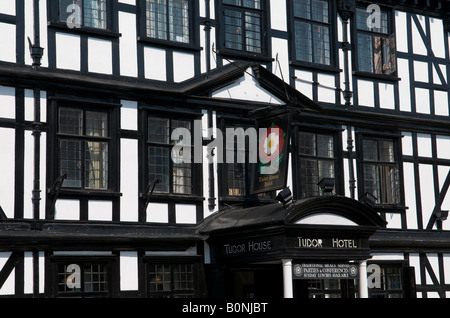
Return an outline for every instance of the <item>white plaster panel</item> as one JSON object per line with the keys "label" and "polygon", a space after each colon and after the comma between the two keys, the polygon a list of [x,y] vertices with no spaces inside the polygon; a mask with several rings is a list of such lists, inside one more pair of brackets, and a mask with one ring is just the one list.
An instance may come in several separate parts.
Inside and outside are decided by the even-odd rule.
{"label": "white plaster panel", "polygon": [[121,129],[137,130],[138,128],[138,119],[137,102],[133,101],[129,101],[123,100],[120,102],[122,103],[121,112]]}
{"label": "white plaster panel", "polygon": [[440,19],[431,17],[429,18],[430,26],[430,32],[431,44],[432,50],[435,56],[441,58],[445,58],[445,49],[444,32],[444,28],[442,19]]}
{"label": "white plaster panel", "polygon": [[380,108],[385,109],[391,109],[391,110],[395,109],[394,87],[394,85],[385,83],[379,83],[379,94]]}
{"label": "white plaster panel", "polygon": [[80,71],[81,59],[80,36],[76,35],[57,32],[56,35],[56,62],[57,68],[64,69]]}
{"label": "white plaster panel", "polygon": [[88,38],[88,66],[89,72],[99,73],[111,75],[112,73],[112,42],[109,40],[105,40],[93,38]]}
{"label": "white plaster panel", "polygon": [[[406,12],[396,11],[395,12],[395,21],[396,31],[395,33],[399,35],[406,35],[407,33],[407,16]],[[396,36],[396,50],[402,52],[408,52],[408,37],[406,36]]]}
{"label": "white plaster panel", "polygon": [[144,49],[145,73],[145,78],[157,80],[166,81],[166,50],[162,49],[146,47]]}
{"label": "white plaster panel", "polygon": [[197,220],[196,219],[196,205],[186,204],[176,204],[175,207],[175,215],[176,223],[181,224],[196,224]]}
{"label": "white plaster panel", "polygon": [[299,70],[295,70],[295,74],[296,78],[295,83],[296,89],[306,96],[311,99],[313,98],[313,88],[312,84],[313,80],[313,76],[312,72],[305,71]]}
{"label": "white plaster panel", "polygon": [[335,88],[336,86],[335,81],[335,77],[332,75],[322,74],[318,74],[318,81],[320,84],[318,88],[318,101],[323,102],[335,103],[336,96],[335,93],[336,93]]}
{"label": "white plaster panel", "polygon": [[14,129],[0,128],[0,177],[0,205],[8,218],[14,218],[14,188],[15,180],[14,176],[15,166],[15,133]]}
{"label": "white plaster panel", "polygon": [[[33,212],[32,197],[34,174],[34,138],[31,131],[25,131],[24,146],[24,192],[24,218],[33,218]],[[42,199],[40,203],[42,204]]]}
{"label": "white plaster panel", "polygon": [[137,252],[131,251],[124,252],[120,252],[120,291],[131,290],[138,290],[138,257]]}
{"label": "white plaster panel", "polygon": [[79,220],[80,216],[80,200],[75,200],[59,199],[56,201],[55,210],[55,220]]}
{"label": "white plaster panel", "polygon": [[407,59],[403,59],[397,58],[397,67],[398,75],[401,80],[399,82],[399,100],[400,104],[399,107],[401,111],[405,111],[410,112],[411,110],[411,100],[410,83],[409,66],[409,62]]}
{"label": "white plaster panel", "polygon": [[415,88],[416,109],[416,113],[430,114],[430,108],[429,89]]}
{"label": "white plaster panel", "polygon": [[121,221],[138,221],[138,214],[139,208],[138,201],[139,197],[138,184],[138,178],[139,174],[138,169],[138,141],[129,139],[121,139],[121,168],[120,187],[122,194],[120,201],[121,210],[120,208],[120,217]]}
{"label": "white plaster panel", "polygon": [[374,107],[374,83],[370,81],[358,80],[358,103],[361,107],[362,106]]}
{"label": "white plaster panel", "polygon": [[424,157],[432,157],[432,150],[431,135],[427,134],[422,134],[418,133],[417,136],[418,151],[418,155]]}
{"label": "white plaster panel", "polygon": [[194,70],[195,66],[194,55],[191,53],[173,52],[174,78],[174,82],[181,82],[191,78],[195,76]]}
{"label": "white plaster panel", "polygon": [[403,166],[404,176],[405,200],[405,204],[408,208],[406,213],[407,223],[407,229],[418,229],[417,217],[417,213],[415,193],[414,163],[404,162]]}
{"label": "white plaster panel", "polygon": [[427,225],[435,205],[435,199],[434,201],[435,195],[434,188],[433,165],[419,164],[420,188],[421,199],[422,207],[422,220],[425,228],[426,224]]}
{"label": "white plaster panel", "polygon": [[[431,64],[433,65],[432,70],[433,68],[433,83],[436,84],[441,85],[443,84],[438,75],[436,66],[435,64]],[[447,82],[447,70],[446,65],[440,64],[438,66],[444,79],[445,83]]]}
{"label": "white plaster panel", "polygon": [[401,216],[399,213],[386,212],[386,220],[388,223],[386,227],[390,229],[402,229]]}
{"label": "white plaster panel", "polygon": [[14,15],[16,14],[16,0],[3,0],[1,1],[0,2],[0,12],[1,14]]}
{"label": "white plaster panel", "polygon": [[272,29],[276,29],[282,31],[287,31],[287,14],[286,1],[272,0],[270,2],[271,21],[271,25]]}
{"label": "white plaster panel", "polygon": [[272,57],[278,57],[278,61],[275,59],[273,62],[272,67],[273,73],[281,79],[288,81],[289,69],[289,62],[288,41],[286,40],[273,37],[272,40]]}
{"label": "white plaster panel", "polygon": [[89,200],[88,203],[88,219],[91,220],[108,221],[112,221],[112,203],[111,201]]}
{"label": "white plaster panel", "polygon": [[[6,280],[3,285],[0,289],[0,295],[11,295],[15,293],[15,269],[13,269]],[[8,260],[11,254],[10,252],[0,252],[0,271],[1,271]]]}
{"label": "white plaster panel", "polygon": [[168,223],[168,204],[164,203],[149,203],[146,213],[147,213],[146,221],[148,222],[163,223]]}
{"label": "white plaster panel", "polygon": [[448,95],[447,91],[442,91],[436,90],[434,92],[434,97],[435,115],[446,116],[450,115],[449,114]]}
{"label": "white plaster panel", "polygon": [[423,55],[427,55],[428,53],[425,45],[421,36],[420,35],[418,27],[421,28],[424,34],[427,36],[427,34],[425,24],[425,17],[421,15],[417,15],[417,17],[419,21],[419,25],[417,26],[413,19],[411,18],[412,33],[413,51],[416,54]]}
{"label": "white plaster panel", "polygon": [[33,253],[31,252],[25,252],[24,255],[24,293],[27,294],[32,294],[33,292],[33,276],[34,278],[33,271]]}
{"label": "white plaster panel", "polygon": [[429,81],[428,76],[428,63],[424,62],[416,61],[414,61],[414,77],[415,81],[423,82],[427,82]]}
{"label": "white plaster panel", "polygon": [[437,157],[440,159],[450,159],[450,136],[446,136],[438,135],[436,136],[437,152]]}
{"label": "white plaster panel", "polygon": [[15,99],[15,89],[14,87],[10,87],[0,86],[0,118],[5,118],[14,119],[15,117],[15,110],[16,106]]}
{"label": "white plaster panel", "polygon": [[123,12],[119,12],[119,31],[122,35],[119,40],[120,64],[120,75],[125,76],[137,77],[138,73],[137,66],[137,34],[136,28],[130,26],[136,26],[136,15],[131,13]]}
{"label": "white plaster panel", "polygon": [[413,154],[412,135],[412,133],[408,132],[402,132],[403,137],[402,140],[402,154],[405,155],[412,156]]}
{"label": "white plaster panel", "polygon": [[9,45],[2,45],[0,52],[0,61],[10,62],[15,63],[16,61],[16,26],[13,24],[4,23],[0,23],[0,32],[2,39],[2,43],[6,43]]}
{"label": "white plaster panel", "polygon": [[136,0],[119,0],[120,3],[123,3],[131,5],[136,5]]}

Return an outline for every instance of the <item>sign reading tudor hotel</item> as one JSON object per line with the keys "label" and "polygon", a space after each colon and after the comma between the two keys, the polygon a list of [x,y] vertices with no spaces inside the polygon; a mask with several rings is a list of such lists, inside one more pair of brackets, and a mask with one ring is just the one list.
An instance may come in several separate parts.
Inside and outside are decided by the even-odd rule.
{"label": "sign reading tudor hotel", "polygon": [[298,237],[298,247],[303,248],[327,248],[350,249],[355,249],[360,246],[359,241],[355,239],[337,238],[308,238]]}

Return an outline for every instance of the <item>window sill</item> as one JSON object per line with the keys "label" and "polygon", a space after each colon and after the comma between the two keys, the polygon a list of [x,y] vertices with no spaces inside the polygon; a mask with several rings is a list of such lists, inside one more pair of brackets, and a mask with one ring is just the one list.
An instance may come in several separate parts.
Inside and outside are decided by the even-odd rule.
{"label": "window sill", "polygon": [[177,42],[175,41],[156,39],[148,37],[138,37],[137,40],[142,43],[154,45],[160,47],[168,47],[178,49],[193,51],[200,51],[204,49],[201,46],[189,43]]}
{"label": "window sill", "polygon": [[289,63],[293,66],[312,70],[321,71],[332,73],[338,73],[342,72],[342,70],[334,66],[330,65],[321,64],[304,62],[296,60],[294,60]]}
{"label": "window sill", "polygon": [[62,188],[59,193],[59,197],[76,197],[85,196],[101,198],[105,198],[118,197],[122,196],[122,193],[108,190],[85,189]]}
{"label": "window sill", "polygon": [[225,58],[240,59],[256,61],[263,62],[272,62],[275,60],[274,59],[263,54],[247,53],[249,52],[231,50],[229,49],[221,49],[216,51],[217,54]]}
{"label": "window sill", "polygon": [[368,72],[357,71],[353,71],[353,75],[357,77],[365,78],[370,79],[376,79],[384,81],[389,81],[394,82],[399,81],[402,79],[398,77],[393,75],[379,74],[372,73]]}
{"label": "window sill", "polygon": [[[149,202],[158,202],[163,203],[172,202],[181,203],[179,202],[187,203],[185,202],[199,203],[204,201],[206,199],[203,197],[194,195],[172,194],[153,193],[150,198]],[[141,193],[141,197],[142,199],[142,195]]]}
{"label": "window sill", "polygon": [[48,25],[49,27],[63,31],[64,31],[77,34],[84,34],[105,38],[117,38],[121,37],[121,33],[113,32],[108,30],[92,28],[87,27],[75,28],[69,28],[65,23],[61,22],[49,22]]}

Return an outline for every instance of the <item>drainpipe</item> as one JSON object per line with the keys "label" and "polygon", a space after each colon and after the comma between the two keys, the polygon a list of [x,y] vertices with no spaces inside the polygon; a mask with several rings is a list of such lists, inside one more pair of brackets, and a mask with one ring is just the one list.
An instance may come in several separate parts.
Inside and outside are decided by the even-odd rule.
{"label": "drainpipe", "polygon": [[[344,80],[345,90],[343,91],[343,95],[345,102],[346,109],[351,103],[352,93],[350,89],[350,79],[348,57],[348,53],[351,49],[351,45],[348,41],[348,25],[349,19],[353,16],[355,11],[356,5],[354,0],[339,0],[337,5],[339,14],[342,20],[343,36],[343,41],[341,44],[344,56]],[[347,145],[348,159],[349,179],[349,183],[350,197],[355,200],[355,187],[356,181],[354,176],[353,155],[353,148],[352,129],[350,125],[347,125]]]}
{"label": "drainpipe", "polygon": [[[41,114],[40,96],[41,92],[39,88],[34,88],[33,94],[34,102],[34,118],[32,135],[34,136],[34,177],[32,194],[33,210],[33,217],[35,220],[39,219],[40,209],[40,199],[41,201],[40,192],[41,194],[40,185],[40,140],[43,129],[42,124],[40,120]],[[39,16],[40,12],[39,7],[39,0],[34,0],[33,4],[34,22],[34,44],[32,44],[30,39],[28,38],[30,49],[30,53],[33,60],[33,68],[37,69],[40,67],[44,49],[40,47],[40,20]]]}
{"label": "drainpipe", "polygon": [[[204,22],[205,40],[206,70],[207,78],[211,77],[210,76],[211,64],[211,32],[210,7],[210,0],[205,0],[205,18]],[[208,163],[208,186],[209,190],[208,199],[208,207],[210,211],[214,210],[216,205],[215,190],[215,181],[214,174],[215,172],[213,160],[211,163]],[[208,127],[213,128],[213,113],[211,109],[208,109],[207,115],[208,117]]]}

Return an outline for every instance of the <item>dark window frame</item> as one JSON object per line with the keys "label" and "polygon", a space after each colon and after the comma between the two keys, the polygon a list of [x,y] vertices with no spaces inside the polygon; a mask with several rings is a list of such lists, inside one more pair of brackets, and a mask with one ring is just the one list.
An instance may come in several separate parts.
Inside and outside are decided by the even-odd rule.
{"label": "dark window frame", "polygon": [[95,36],[107,38],[117,38],[121,36],[118,32],[118,17],[117,0],[107,0],[106,5],[107,7],[106,28],[98,28],[82,25],[78,28],[76,27],[71,29],[67,25],[67,21],[65,21],[60,18],[59,7],[60,0],[48,0],[49,16],[49,26],[57,29],[71,33],[94,35]]}
{"label": "dark window frame", "polygon": [[[357,4],[356,11],[351,21],[352,29],[352,37],[354,40],[354,50],[353,67],[356,75],[367,76],[388,80],[398,80],[397,75],[396,41],[394,14],[393,9],[388,7],[380,6],[382,12],[383,12],[387,15],[386,22],[386,32],[370,30],[364,30],[358,27],[358,10],[362,10],[365,11],[367,7],[362,5]],[[394,63],[392,72],[383,72],[383,64],[381,67],[381,73],[377,73],[375,69],[375,63],[373,63],[371,71],[361,69],[361,57],[358,49],[361,44],[360,42],[359,35],[364,35],[373,37],[378,36],[385,39],[389,39],[388,44],[390,43],[389,52],[389,58],[390,62]],[[383,52],[384,45],[382,45],[380,52]],[[381,59],[383,59],[383,55],[381,55]],[[369,50],[366,47],[365,50]],[[371,56],[373,56],[372,52]]]}
{"label": "dark window frame", "polygon": [[[414,267],[409,267],[407,261],[385,261],[383,260],[379,261],[369,261],[368,266],[375,264],[379,266],[381,270],[381,288],[368,288],[369,298],[391,298],[390,295],[401,295],[400,299],[401,298],[416,298],[416,286],[414,274]],[[386,277],[387,269],[392,270],[398,270],[398,275],[399,273],[401,279],[398,283],[400,284],[400,288],[390,289],[392,288],[385,288],[389,286]]]}
{"label": "dark window frame", "polygon": [[[160,256],[155,256],[145,255],[143,259],[145,274],[144,272],[145,282],[145,296],[151,298],[172,298],[175,296],[181,296],[183,295],[189,298],[194,298],[203,297],[204,291],[203,281],[204,277],[203,266],[200,256],[193,255],[191,256],[172,256],[168,257]],[[154,265],[164,265],[170,267],[170,290],[152,291],[149,282],[151,278],[150,271],[150,267]],[[176,289],[174,283],[174,265],[192,265],[192,279],[193,289]]]}
{"label": "dark window frame", "polygon": [[[334,189],[332,193],[336,195],[344,195],[344,187],[342,175],[343,175],[343,171],[342,142],[342,134],[338,128],[311,125],[296,123],[294,125],[292,144],[293,145],[292,158],[293,177],[296,181],[293,184],[293,190],[294,198],[299,199],[306,198],[303,194],[303,186],[301,181],[302,177],[301,164],[301,158],[308,158],[318,160],[322,159],[334,162]],[[322,135],[332,137],[334,151],[333,158],[323,158],[316,155],[312,156],[300,155],[299,142],[300,133],[306,133],[318,135]],[[317,185],[318,192],[320,196],[320,189]]]}
{"label": "dark window frame", "polygon": [[[143,106],[140,114],[141,118],[140,122],[140,126],[143,132],[141,140],[140,155],[142,162],[140,165],[140,180],[141,188],[140,193],[144,193],[146,188],[154,180],[149,180],[149,156],[148,149],[151,144],[158,145],[157,143],[148,142],[148,122],[149,118],[159,118],[173,120],[186,120],[191,121],[191,143],[194,144],[194,120],[200,119],[201,114],[195,113],[190,113],[163,111]],[[198,181],[202,180],[202,164],[193,162],[194,151],[191,151],[192,160],[191,166],[192,190],[190,194],[178,193],[174,193],[173,190],[172,174],[170,174],[169,181],[169,192],[162,192],[154,191],[152,195],[152,201],[157,202],[166,202],[174,200],[178,202],[195,202],[197,203],[203,200],[202,183]],[[173,163],[169,157],[169,173]],[[165,147],[171,148],[174,144],[164,144]]]}
{"label": "dark window frame", "polygon": [[[198,25],[200,24],[199,19],[199,7],[198,0],[187,0],[189,3],[189,42],[183,42],[167,39],[163,39],[152,37],[147,34],[147,0],[137,0],[139,25],[138,32],[138,41],[148,44],[164,47],[169,47],[193,51],[199,51],[203,48],[200,47],[200,35]],[[166,30],[168,36],[169,34],[169,21],[166,22]],[[165,5],[168,11],[168,4]],[[169,19],[169,14],[167,14],[167,19]]]}
{"label": "dark window frame", "polygon": [[246,149],[245,174],[244,178],[245,194],[239,195],[229,195],[228,165],[233,165],[238,164],[236,160],[236,144],[235,147],[235,163],[226,163],[226,128],[233,128],[242,127],[244,130],[250,127],[256,127],[254,122],[245,121],[222,117],[218,120],[218,125],[223,133],[223,145],[224,149],[223,156],[223,163],[218,165],[219,169],[218,177],[219,179],[219,188],[220,204],[227,203],[225,204],[248,203],[273,203],[275,200],[275,191],[258,194],[251,194],[251,185],[253,170],[252,164],[248,163],[248,151],[249,147],[248,142],[248,137],[246,137]]}
{"label": "dark window frame", "polygon": [[[357,133],[357,140],[358,166],[357,170],[358,172],[358,192],[359,198],[368,192],[365,185],[366,178],[365,171],[365,165],[374,165],[377,167],[395,167],[397,170],[397,186],[395,186],[395,181],[391,186],[396,193],[394,200],[391,202],[386,201],[386,197],[378,198],[375,204],[375,208],[398,209],[402,209],[404,205],[403,182],[401,152],[400,137],[396,135],[382,134]],[[380,160],[366,160],[365,157],[364,141],[377,141],[377,149],[379,149],[378,144],[380,142],[392,142],[393,158],[392,162]],[[382,186],[383,180],[380,180],[379,191],[382,192]]]}
{"label": "dark window frame", "polygon": [[[226,57],[246,59],[257,60],[263,62],[268,62],[272,61],[270,54],[270,44],[268,38],[269,13],[270,9],[269,4],[267,0],[260,0],[262,8],[258,9],[249,8],[242,5],[225,4],[223,0],[218,0],[216,3],[216,19],[217,23],[216,32],[218,52]],[[241,13],[242,21],[245,25],[245,13],[248,12],[252,13],[259,12],[261,21],[261,39],[260,37],[261,45],[261,52],[251,52],[246,49],[246,33],[245,27],[241,29],[242,49],[235,49],[227,47],[226,43],[225,28],[225,10],[235,11]],[[241,2],[246,0],[237,0]]]}
{"label": "dark window frame", "polygon": [[[304,18],[295,16],[294,9],[295,7],[294,0],[290,0],[288,3],[288,13],[289,25],[291,33],[289,44],[292,58],[291,60],[291,64],[298,66],[309,68],[329,71],[334,72],[339,72],[337,65],[338,47],[336,44],[338,43],[336,22],[336,15],[337,9],[334,1],[328,1],[328,9],[329,19],[328,23],[325,23],[311,19]],[[296,22],[303,22],[312,25],[328,26],[329,30],[330,51],[330,64],[320,63],[313,61],[307,61],[297,58],[296,45],[296,35],[295,28]],[[313,38],[311,46],[313,56],[314,52]]]}
{"label": "dark window frame", "polygon": [[[118,261],[116,255],[88,255],[84,256],[62,255],[52,255],[50,258],[50,266],[51,274],[49,278],[50,282],[50,287],[51,293],[53,298],[76,297],[82,298],[87,297],[96,297],[109,298],[117,296],[118,292],[117,278],[119,277],[118,268]],[[88,291],[84,290],[85,286],[84,283],[86,282],[84,277],[85,265],[104,265],[106,269],[105,272],[107,276],[107,291]],[[69,265],[72,264],[79,265],[81,270],[80,277],[82,286],[80,291],[59,291],[60,279],[60,266]]]}
{"label": "dark window frame", "polygon": [[[118,120],[120,111],[120,104],[103,102],[99,102],[92,100],[88,100],[59,97],[49,97],[50,103],[48,117],[49,115],[49,121],[54,123],[51,127],[48,136],[48,144],[49,150],[48,163],[52,170],[48,175],[47,184],[51,187],[59,176],[60,167],[59,156],[59,139],[67,137],[75,139],[79,136],[73,136],[58,133],[58,117],[60,108],[67,108],[82,109],[86,111],[96,111],[108,113],[108,124],[109,136],[101,140],[108,140],[108,185],[106,189],[101,189],[81,187],[62,187],[58,196],[63,197],[82,196],[88,198],[95,198],[102,199],[120,196],[119,189],[119,171],[120,159],[119,146],[120,140],[116,133],[120,128]],[[96,140],[99,139],[95,137],[91,139],[88,137],[88,140]]]}

